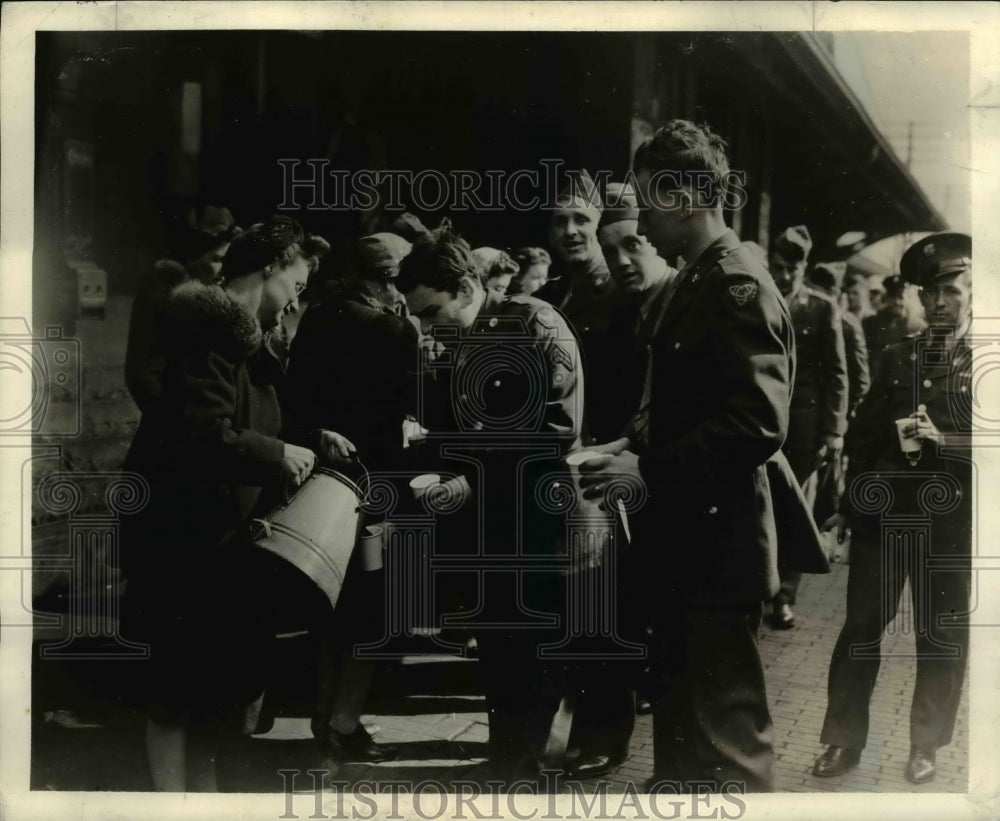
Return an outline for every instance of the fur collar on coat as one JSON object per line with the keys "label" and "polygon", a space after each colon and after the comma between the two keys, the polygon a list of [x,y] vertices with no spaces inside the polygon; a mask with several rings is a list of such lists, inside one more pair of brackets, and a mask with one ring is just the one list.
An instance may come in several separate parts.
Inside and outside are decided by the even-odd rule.
{"label": "fur collar on coat", "polygon": [[167,305],[166,315],[174,330],[173,341],[182,344],[185,339],[193,346],[207,346],[234,360],[246,359],[260,349],[262,341],[262,330],[258,319],[230,293],[220,286],[203,284],[195,279],[181,284],[171,292]]}

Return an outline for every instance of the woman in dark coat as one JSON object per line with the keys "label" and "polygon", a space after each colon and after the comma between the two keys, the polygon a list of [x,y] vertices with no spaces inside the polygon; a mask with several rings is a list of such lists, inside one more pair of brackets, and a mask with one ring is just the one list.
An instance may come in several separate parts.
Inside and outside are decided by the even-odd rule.
{"label": "woman in dark coat", "polygon": [[[262,343],[262,328],[273,328],[283,314],[294,309],[308,273],[300,225],[281,215],[253,227],[233,240],[222,271],[225,287],[192,281],[174,288],[164,307],[164,326],[170,345],[165,351],[162,398],[146,411],[128,458],[128,468],[147,476],[152,502],[126,534],[127,631],[149,644],[147,749],[155,789],[215,791],[215,751],[226,732],[241,731],[246,709],[263,693],[261,649],[269,631],[260,602],[265,580],[263,561],[238,538],[242,523],[285,484],[299,485],[310,475],[317,458],[312,450],[279,440],[281,417],[276,388],[283,375],[281,366]],[[347,455],[349,441],[323,430],[316,440],[328,456]]]}

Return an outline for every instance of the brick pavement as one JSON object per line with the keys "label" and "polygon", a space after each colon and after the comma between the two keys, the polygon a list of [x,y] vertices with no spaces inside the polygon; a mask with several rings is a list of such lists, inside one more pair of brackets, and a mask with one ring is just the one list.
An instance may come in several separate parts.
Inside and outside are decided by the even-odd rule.
{"label": "brick pavement", "polygon": [[[882,652],[899,657],[884,660],[872,703],[869,745],[858,768],[839,778],[819,779],[809,774],[813,760],[823,749],[818,739],[826,701],[826,676],[830,656],[843,619],[847,568],[837,565],[828,576],[804,576],[797,607],[798,627],[787,632],[761,628],[760,644],[774,721],[777,789],[784,792],[967,792],[968,773],[968,708],[965,694],[953,745],[939,751],[937,779],[916,788],[901,776],[909,750],[908,715],[915,671],[912,636],[898,633],[887,636]],[[282,668],[298,670],[293,687],[278,688],[278,714],[272,731],[256,737],[220,773],[220,780],[229,791],[280,792],[284,787],[278,769],[320,767],[341,781],[437,780],[482,779],[488,734],[485,702],[478,693],[475,660],[414,656],[388,668],[372,700],[365,724],[378,726],[377,741],[400,744],[399,760],[379,765],[334,764],[319,758],[310,739],[308,716],[311,675],[299,661]],[[78,669],[75,681],[51,682],[61,673],[36,661],[32,781],[34,789],[147,789],[140,715],[115,703],[102,702],[98,687],[79,684],[88,677]],[[652,774],[652,717],[638,717],[628,760],[608,776],[612,793],[624,789],[630,781],[638,786]],[[77,720],[92,726],[67,729],[56,708],[69,706]],[[908,611],[907,596],[900,611]]]}

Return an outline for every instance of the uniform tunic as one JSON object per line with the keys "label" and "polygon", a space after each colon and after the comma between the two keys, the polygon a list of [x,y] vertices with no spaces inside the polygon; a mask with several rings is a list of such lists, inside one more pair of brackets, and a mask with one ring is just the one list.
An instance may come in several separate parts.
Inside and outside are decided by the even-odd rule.
{"label": "uniform tunic", "polygon": [[[797,365],[791,403],[788,434],[783,448],[797,480],[802,485],[809,508],[814,507],[817,492],[819,460],[818,456],[825,436],[839,436],[845,433],[849,393],[848,374],[844,340],[839,312],[833,299],[802,286],[787,302],[794,330]],[[801,576],[798,571],[781,567],[781,586],[774,601],[794,605]]]}
{"label": "uniform tunic", "polygon": [[653,590],[656,687],[654,702],[655,778],[682,781],[743,782],[748,790],[773,790],[772,727],[756,640],[762,602],[778,588],[776,524],[767,464],[785,439],[794,369],[794,338],[787,309],[770,276],[728,230],[708,246],[683,272],[653,343],[650,394],[649,449],[640,455],[639,468],[649,491],[658,526],[645,528],[641,538]]}
{"label": "uniform tunic", "polygon": [[482,680],[490,711],[490,757],[499,775],[509,777],[519,762],[537,757],[564,688],[559,665],[539,662],[538,646],[560,640],[559,623],[551,619],[560,609],[568,565],[564,496],[550,481],[552,475],[564,473],[563,456],[579,446],[583,416],[583,377],[576,339],[561,314],[542,300],[520,295],[504,297],[488,290],[473,326],[444,340],[445,350],[433,366],[445,390],[444,424],[430,432],[425,451],[443,454],[442,469],[466,475],[476,500],[463,521],[447,521],[457,517],[441,517],[437,543],[454,557],[461,556],[474,585],[472,627],[477,633]]}
{"label": "uniform tunic", "polygon": [[612,318],[625,300],[625,296],[611,277],[603,256],[588,271],[567,273],[543,286],[534,296],[553,305],[565,316],[578,339],[588,383],[588,391],[585,401],[586,414],[584,436],[585,442],[605,442],[617,437],[621,430],[616,428],[620,421],[621,402],[615,391],[615,381],[619,365],[609,345],[609,335]]}

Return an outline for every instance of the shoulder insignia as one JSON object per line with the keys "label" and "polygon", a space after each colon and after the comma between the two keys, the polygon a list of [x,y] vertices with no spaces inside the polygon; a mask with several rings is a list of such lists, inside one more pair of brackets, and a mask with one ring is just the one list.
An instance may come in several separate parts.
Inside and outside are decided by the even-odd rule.
{"label": "shoulder insignia", "polygon": [[538,323],[547,328],[554,328],[558,327],[558,321],[551,307],[546,306],[539,309],[535,314],[535,318]]}
{"label": "shoulder insignia", "polygon": [[561,366],[567,371],[572,370],[573,362],[571,355],[567,352],[565,348],[554,340],[549,347],[549,356],[553,366],[557,367]]}
{"label": "shoulder insignia", "polygon": [[728,289],[738,305],[743,306],[757,294],[758,286],[756,282],[747,282],[743,283],[730,285]]}

